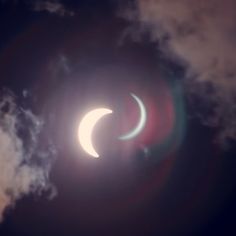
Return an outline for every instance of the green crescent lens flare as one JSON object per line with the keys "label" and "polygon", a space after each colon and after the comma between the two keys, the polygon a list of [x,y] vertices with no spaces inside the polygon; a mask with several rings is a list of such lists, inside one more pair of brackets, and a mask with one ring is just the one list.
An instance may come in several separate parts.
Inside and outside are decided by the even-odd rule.
{"label": "green crescent lens flare", "polygon": [[131,93],[130,95],[134,98],[137,103],[139,107],[140,113],[140,117],[139,121],[137,125],[134,129],[127,133],[123,135],[118,138],[120,140],[128,140],[133,138],[137,136],[141,133],[145,126],[146,125],[147,115],[146,109],[143,103],[140,98],[135,95],[136,94]]}

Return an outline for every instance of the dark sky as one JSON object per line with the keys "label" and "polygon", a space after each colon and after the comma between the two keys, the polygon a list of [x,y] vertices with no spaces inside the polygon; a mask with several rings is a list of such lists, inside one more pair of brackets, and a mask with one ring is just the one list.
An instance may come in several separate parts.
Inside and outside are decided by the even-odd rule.
{"label": "dark sky", "polygon": [[[31,159],[23,158],[14,171],[13,184],[9,185],[0,183],[0,202],[2,192],[11,199],[12,207],[7,204],[0,230],[0,236],[103,235],[162,235],[231,235],[235,234],[236,186],[236,178],[235,141],[229,140],[227,147],[216,141],[219,127],[210,127],[203,123],[198,114],[211,112],[211,108],[198,97],[190,97],[184,77],[186,76],[186,63],[168,58],[162,50],[163,42],[154,39],[145,31],[140,34],[136,32],[138,25],[121,16],[121,8],[128,7],[126,1],[66,1],[62,4],[57,1],[10,1],[0,1],[0,72],[1,100],[5,99],[5,90],[9,91],[15,97],[16,111],[29,110],[36,116],[43,120],[42,132],[38,141],[42,150],[47,152],[51,144],[56,153],[42,158],[38,149],[31,155]],[[102,156],[98,161],[87,156],[80,147],[76,138],[76,128],[81,117],[87,110],[99,106],[111,107],[114,112],[112,118],[104,118],[95,130],[95,144]],[[20,196],[15,197],[13,193],[17,187],[22,186],[15,179],[21,166],[28,165],[31,169],[32,163],[40,169],[50,165],[47,181],[56,188],[56,193],[51,199],[48,188],[41,193],[37,189],[20,191]],[[148,118],[146,127],[142,134],[134,140],[123,142],[117,140],[119,134],[132,127],[137,120],[137,111],[130,95],[130,91],[142,97],[148,111]],[[25,145],[25,150],[30,149],[29,136],[21,130],[31,127],[28,119],[23,120],[17,116],[20,130],[17,134]],[[2,115],[8,112],[1,107],[0,127],[6,128]],[[0,178],[8,180],[7,174],[0,174]],[[11,161],[7,161],[6,166],[10,166]],[[0,157],[0,165],[4,158]]]}

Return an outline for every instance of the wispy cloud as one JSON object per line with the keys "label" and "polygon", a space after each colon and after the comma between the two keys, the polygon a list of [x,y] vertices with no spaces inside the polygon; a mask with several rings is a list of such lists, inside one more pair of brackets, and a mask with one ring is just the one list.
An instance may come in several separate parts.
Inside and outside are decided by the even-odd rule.
{"label": "wispy cloud", "polygon": [[67,16],[73,16],[75,15],[74,11],[67,9],[67,7],[59,0],[0,0],[0,4],[11,4],[12,6],[16,6],[21,3],[22,3],[29,7],[32,11],[39,12],[48,12],[46,13],[57,15],[62,17]]}
{"label": "wispy cloud", "polygon": [[60,16],[73,16],[74,14],[74,12],[67,9],[66,8],[63,4],[58,1],[45,1],[41,0],[39,1],[32,1],[32,9],[39,12],[43,11],[48,12],[54,14],[56,14]]}

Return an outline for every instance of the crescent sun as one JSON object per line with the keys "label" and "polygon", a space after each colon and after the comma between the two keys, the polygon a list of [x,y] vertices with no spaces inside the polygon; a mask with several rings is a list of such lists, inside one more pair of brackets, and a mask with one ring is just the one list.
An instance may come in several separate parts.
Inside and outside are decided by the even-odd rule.
{"label": "crescent sun", "polygon": [[99,156],[94,147],[92,143],[92,136],[93,130],[97,122],[104,116],[108,114],[112,113],[112,110],[105,108],[99,108],[91,111],[86,114],[81,121],[78,128],[78,137],[80,144],[84,150],[86,152],[92,156],[96,158],[100,157]]}
{"label": "crescent sun", "polygon": [[137,103],[139,107],[140,113],[140,117],[139,121],[137,125],[134,129],[127,133],[119,137],[120,140],[128,140],[133,138],[140,134],[141,132],[144,128],[146,124],[147,116],[146,108],[145,108],[144,104],[140,98],[135,95],[136,94],[131,93],[130,95],[134,98]]}

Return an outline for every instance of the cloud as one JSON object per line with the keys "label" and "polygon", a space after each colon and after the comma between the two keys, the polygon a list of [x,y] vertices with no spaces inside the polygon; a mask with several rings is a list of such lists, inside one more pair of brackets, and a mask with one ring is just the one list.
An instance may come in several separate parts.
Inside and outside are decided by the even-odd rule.
{"label": "cloud", "polygon": [[29,110],[24,110],[16,106],[14,95],[8,91],[1,91],[0,96],[0,221],[2,221],[5,210],[10,207],[14,206],[15,202],[26,194],[32,193],[36,193],[40,194],[42,191],[46,190],[53,194],[53,189],[49,181],[49,172],[51,165],[51,160],[50,156],[52,156],[53,152],[52,146],[44,150],[40,145],[39,137],[44,123]]}
{"label": "cloud", "polygon": [[67,16],[74,16],[74,11],[70,10],[67,9],[65,5],[60,2],[60,0],[0,0],[0,4],[10,4],[14,6],[21,4],[23,4],[22,3],[31,8],[31,10],[35,11],[36,12],[48,12],[48,13],[57,15],[62,17]]}
{"label": "cloud", "polygon": [[69,75],[72,71],[72,69],[68,57],[62,54],[60,54],[49,63],[49,66],[51,71],[55,76],[59,77],[61,75]]}
{"label": "cloud", "polygon": [[64,5],[58,1],[46,1],[40,0],[42,1],[34,1],[31,3],[32,5],[33,10],[38,12],[45,11],[54,14],[56,14],[60,16],[73,16],[74,14],[74,12],[67,9],[66,9]]}
{"label": "cloud", "polygon": [[186,79],[185,77],[186,92],[192,97],[197,96],[205,107],[205,111],[200,114],[205,124],[219,128],[219,133],[218,140],[224,142],[228,139],[236,139],[236,38],[236,13],[235,15],[236,3],[234,0],[210,0],[206,1],[202,0],[197,1],[193,0],[136,0],[134,8],[126,12],[126,17],[139,24],[141,31],[146,31],[150,32],[151,40],[158,42],[159,48],[169,58],[186,67]]}

